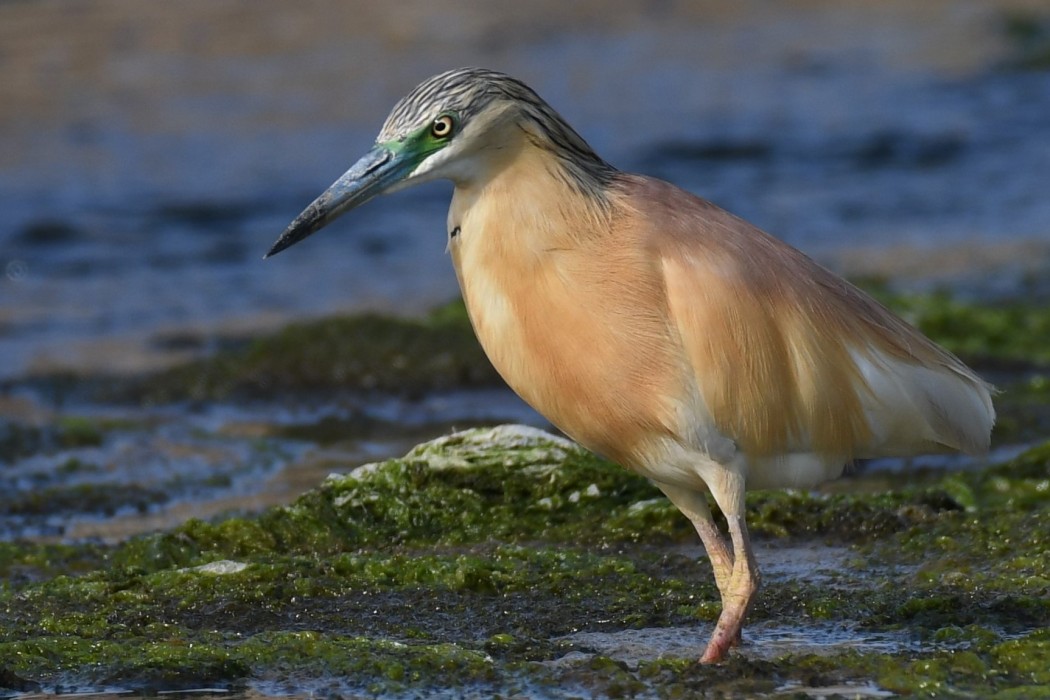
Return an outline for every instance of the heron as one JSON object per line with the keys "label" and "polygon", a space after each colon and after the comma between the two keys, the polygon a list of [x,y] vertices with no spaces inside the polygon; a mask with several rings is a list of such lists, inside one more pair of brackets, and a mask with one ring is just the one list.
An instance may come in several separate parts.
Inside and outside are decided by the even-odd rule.
{"label": "heron", "polygon": [[[692,524],[707,551],[722,607],[700,663],[719,662],[740,642],[743,623],[761,582],[745,519],[745,492],[749,489],[805,489],[839,476],[856,459],[948,452],[985,453],[994,421],[993,388],[963,363],[865,293],[794,248],[702,198],[656,178],[622,172],[607,162],[536,92],[518,79],[485,68],[460,68],[427,78],[393,106],[372,148],[293,220],[266,255],[270,258],[377,195],[435,179],[448,179],[455,185],[447,220],[448,248],[472,327],[490,361],[509,386],[557,428],[585,447],[651,480]],[[725,518],[724,528],[714,521],[709,496]]]}

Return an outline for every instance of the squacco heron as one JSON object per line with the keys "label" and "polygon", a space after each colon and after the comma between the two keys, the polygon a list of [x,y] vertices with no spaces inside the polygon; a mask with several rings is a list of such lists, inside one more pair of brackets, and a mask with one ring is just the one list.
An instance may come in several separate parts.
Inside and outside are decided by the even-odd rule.
{"label": "squacco heron", "polygon": [[[652,480],[695,527],[707,551],[722,602],[721,614],[700,661],[719,662],[739,640],[744,618],[759,588],[759,575],[745,521],[745,489],[808,488],[839,475],[853,459],[959,451],[976,454],[987,450],[995,416],[988,385],[956,358],[862,292],[795,249],[703,199],[656,179],[619,171],[598,156],[567,122],[523,82],[497,72],[467,67],[428,78],[398,102],[384,124],[373,148],[295,219],[267,254],[275,255],[378,194],[442,177],[455,185],[447,222],[448,246],[473,328],[497,371],[522,398],[578,443]],[[728,540],[711,516],[709,492],[728,523]]]}

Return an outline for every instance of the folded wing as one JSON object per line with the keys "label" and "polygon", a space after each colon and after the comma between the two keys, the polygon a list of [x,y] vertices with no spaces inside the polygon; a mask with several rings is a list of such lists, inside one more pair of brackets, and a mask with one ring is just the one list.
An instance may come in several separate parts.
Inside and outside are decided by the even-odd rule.
{"label": "folded wing", "polygon": [[657,180],[632,176],[625,184],[628,201],[652,228],[648,235],[662,269],[670,313],[706,406],[718,429],[755,458],[801,451],[841,459],[947,451],[980,452],[987,449],[995,416],[990,387],[960,361],[864,293],[793,248],[707,202]]}

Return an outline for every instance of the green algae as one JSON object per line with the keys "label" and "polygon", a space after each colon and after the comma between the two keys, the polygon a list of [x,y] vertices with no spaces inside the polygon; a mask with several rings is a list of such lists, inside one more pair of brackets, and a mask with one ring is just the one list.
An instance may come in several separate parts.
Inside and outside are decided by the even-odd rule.
{"label": "green algae", "polygon": [[212,683],[233,685],[230,679],[244,678],[251,668],[222,646],[189,641],[176,635],[169,635],[159,640],[143,639],[135,644],[134,653],[129,653],[129,644],[105,639],[90,640],[71,636],[41,636],[31,641],[3,644],[4,657],[16,673],[31,673],[34,668],[44,665],[66,673],[67,683],[74,684],[81,683],[106,686],[121,684],[137,690],[190,688]]}
{"label": "green algae", "polygon": [[110,548],[102,545],[92,544],[38,544],[26,542],[0,542],[0,587],[5,587],[39,581],[63,574],[87,572],[98,568],[103,565]]}
{"label": "green algae", "polygon": [[53,424],[41,427],[10,420],[0,419],[0,463],[9,462],[38,453],[83,447],[94,447],[102,444],[108,427],[105,422],[74,415],[63,415],[56,419]]}
{"label": "green algae", "polygon": [[1050,17],[1044,12],[1040,14],[1024,11],[1013,11],[1005,14],[1002,20],[1003,31],[1011,45],[1011,54],[1005,63],[1008,68],[1023,70],[1050,70]]}
{"label": "green algae", "polygon": [[[824,686],[875,686],[908,695],[1023,696],[1045,692],[1050,618],[1050,493],[1050,445],[1039,446],[1007,463],[969,472],[925,476],[889,492],[749,494],[749,515],[760,542],[782,547],[850,546],[843,561],[794,576],[768,578],[749,620],[756,630],[791,619],[805,630],[831,624],[876,632],[901,630],[920,642],[891,653],[839,650],[758,656],[749,648],[717,667],[699,667],[687,658],[666,657],[627,663],[573,639],[577,631],[695,627],[697,648],[719,608],[709,566],[698,558],[690,527],[646,482],[563,441],[532,430],[502,428],[462,432],[419,447],[406,455],[329,479],[294,503],[251,518],[198,521],[116,546],[0,546],[0,562],[9,577],[0,592],[0,677],[23,683],[175,689],[207,684],[236,688],[265,682],[338,683],[354,692],[395,694],[457,688],[486,693],[532,692],[558,697],[577,695],[685,697],[703,693],[742,697]],[[56,575],[67,562],[79,575]]]}
{"label": "green algae", "polygon": [[1050,307],[1037,301],[1012,299],[996,302],[966,301],[946,291],[923,293],[897,292],[877,283],[870,282],[863,285],[866,290],[933,340],[978,367],[1050,365]]}
{"label": "green algae", "polygon": [[250,396],[270,395],[282,391],[328,392],[346,389],[418,394],[428,391],[460,387],[493,385],[501,382],[474,337],[461,302],[454,302],[421,319],[394,318],[371,313],[292,324],[274,334],[252,340],[246,347],[221,351],[212,357],[183,365],[124,387],[122,394],[154,401],[214,399],[231,395]]}
{"label": "green algae", "polygon": [[58,445],[63,448],[90,447],[101,445],[104,437],[103,427],[99,421],[79,416],[68,415],[62,417],[57,421]]}

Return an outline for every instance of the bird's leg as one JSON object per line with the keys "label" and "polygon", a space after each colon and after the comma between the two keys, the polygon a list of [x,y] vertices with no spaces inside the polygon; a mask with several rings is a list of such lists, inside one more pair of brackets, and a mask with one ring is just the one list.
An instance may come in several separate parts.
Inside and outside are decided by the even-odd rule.
{"label": "bird's leg", "polygon": [[[734,560],[733,554],[714,521],[704,493],[675,486],[657,483],[659,487],[673,504],[690,520],[702,541],[711,563],[717,587],[720,593],[724,609],[728,595]],[[735,638],[730,643],[732,647],[741,644],[741,634],[738,630]]]}
{"label": "bird's leg", "polygon": [[729,472],[721,488],[711,490],[727,520],[734,551],[733,564],[727,587],[722,593],[723,607],[715,630],[701,659],[701,663],[714,663],[723,659],[731,646],[739,640],[744,618],[758,589],[760,580],[757,565],[753,555],[744,516],[744,489],[743,476]]}
{"label": "bird's leg", "polygon": [[712,566],[717,587],[723,599],[725,599],[733,567],[733,555],[714,521],[704,493],[668,484],[656,484],[678,510],[690,520],[702,541]]}

